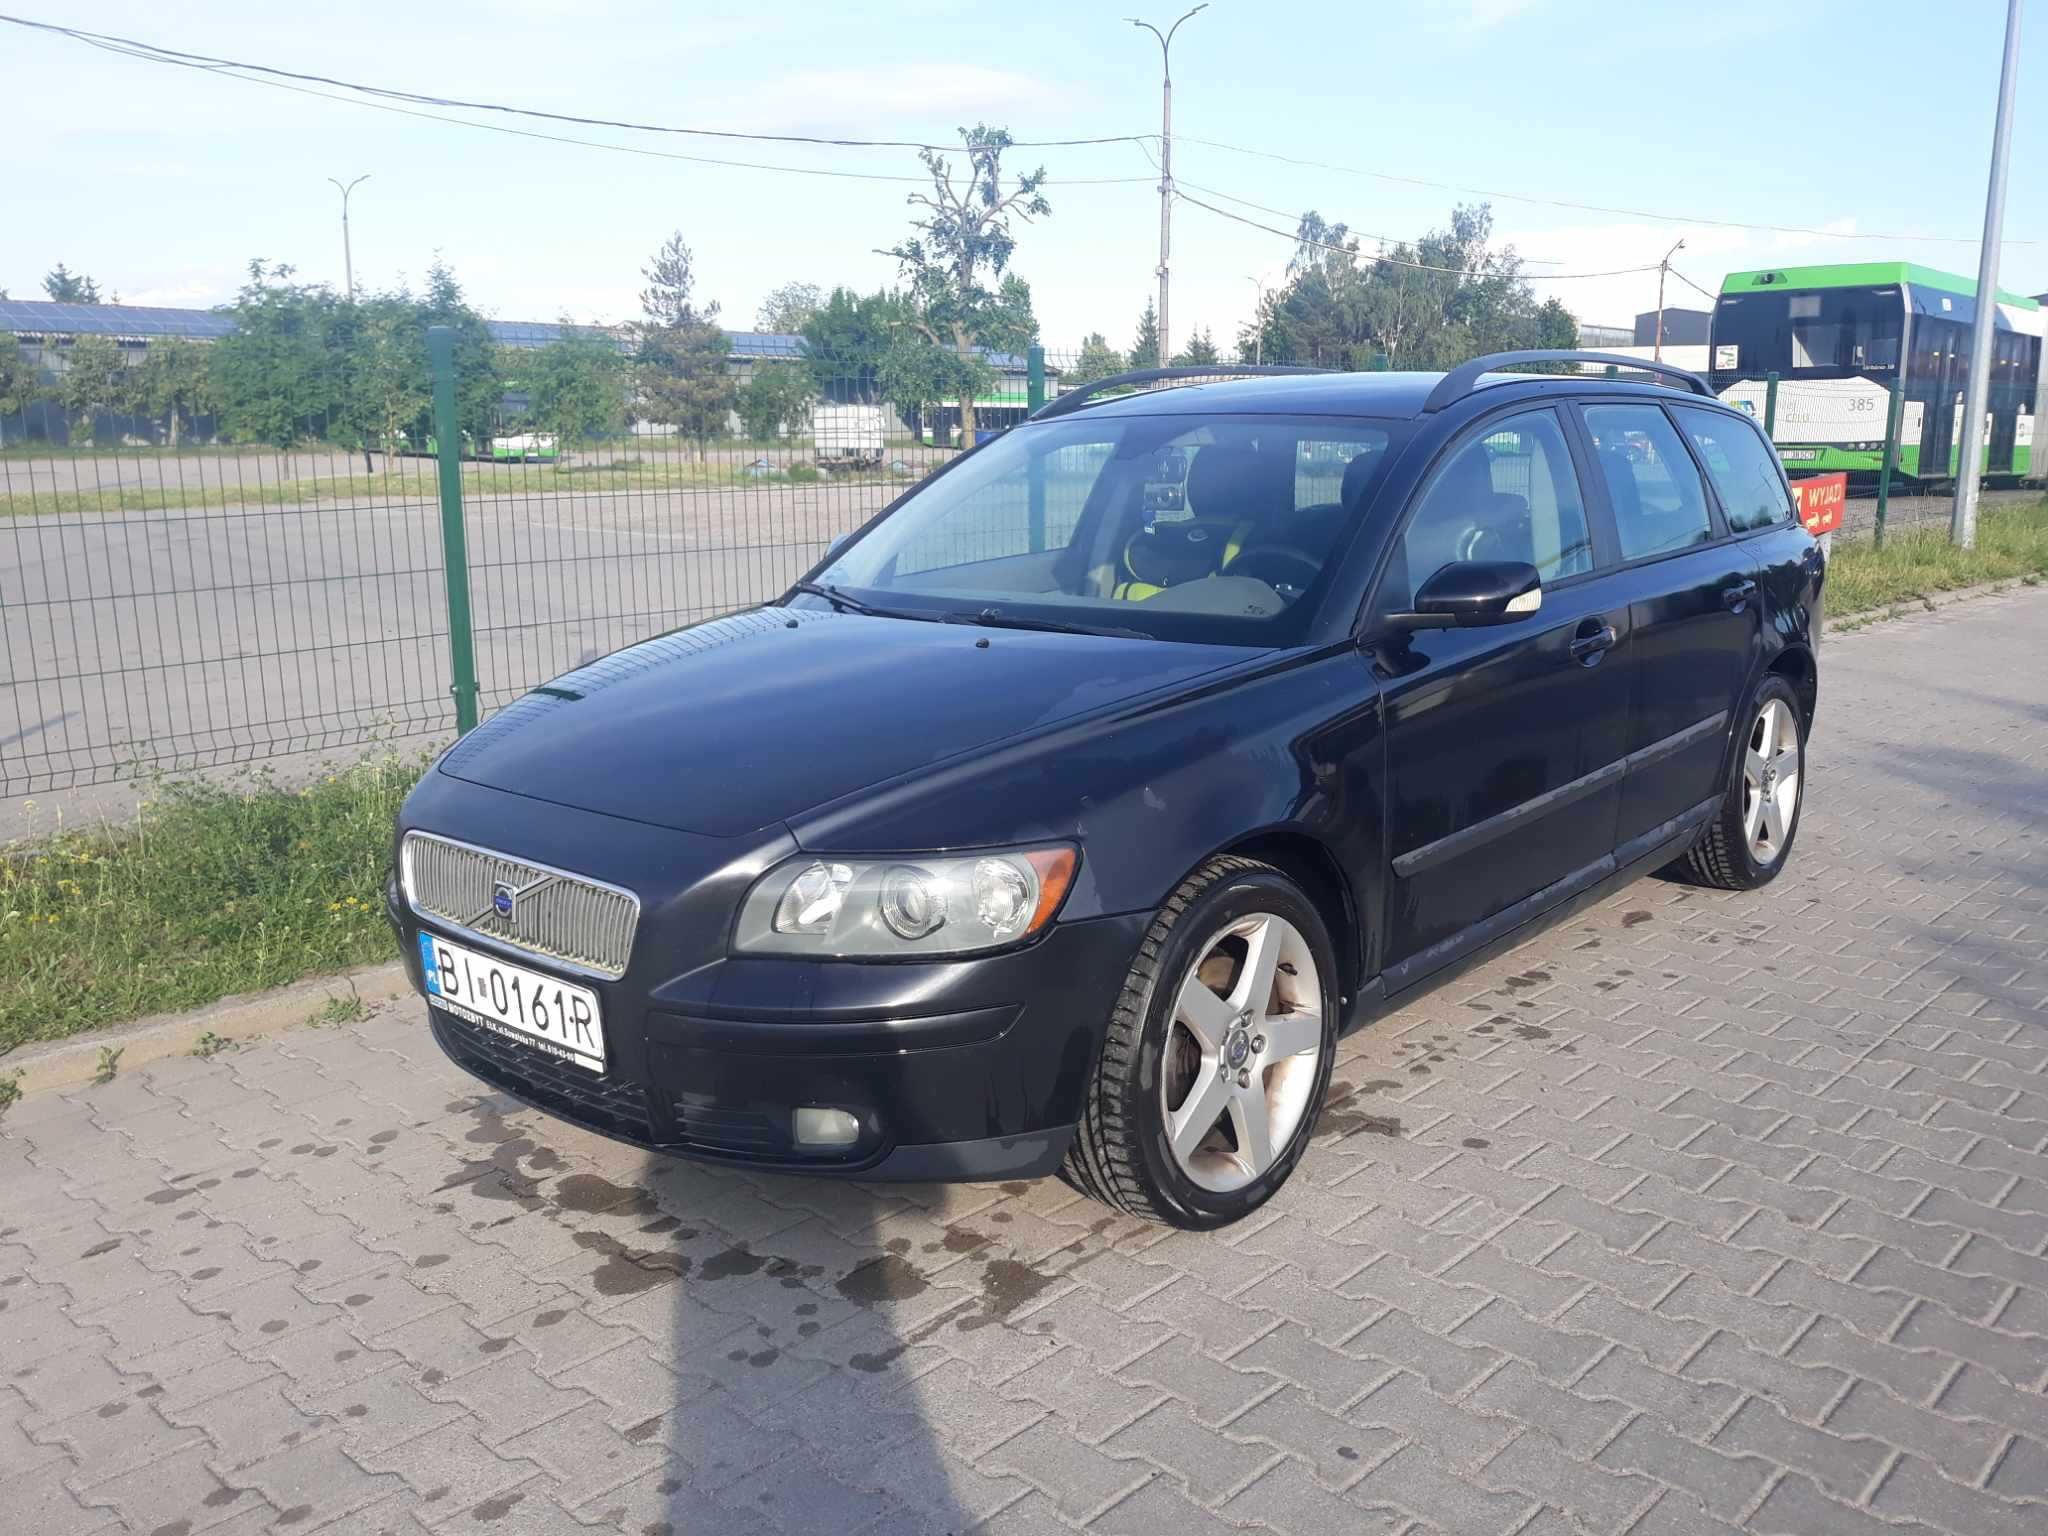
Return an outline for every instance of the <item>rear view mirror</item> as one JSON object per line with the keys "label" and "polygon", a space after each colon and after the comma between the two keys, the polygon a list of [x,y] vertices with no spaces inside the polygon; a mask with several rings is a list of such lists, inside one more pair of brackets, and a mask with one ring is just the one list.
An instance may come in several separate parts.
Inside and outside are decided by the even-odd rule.
{"label": "rear view mirror", "polygon": [[1390,622],[1405,628],[1474,627],[1509,623],[1540,611],[1542,598],[1541,579],[1536,567],[1523,562],[1463,561],[1444,566],[1431,576],[1415,595],[1413,612],[1393,615]]}

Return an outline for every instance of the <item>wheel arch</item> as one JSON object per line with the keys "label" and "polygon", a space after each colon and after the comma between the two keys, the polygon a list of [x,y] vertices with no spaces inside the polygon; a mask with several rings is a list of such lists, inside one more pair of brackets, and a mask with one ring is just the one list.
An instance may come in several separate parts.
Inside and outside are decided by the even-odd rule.
{"label": "wheel arch", "polygon": [[1337,957],[1340,995],[1347,1001],[1354,999],[1364,978],[1364,935],[1356,893],[1336,856],[1324,842],[1298,826],[1280,826],[1249,834],[1204,856],[1196,868],[1219,856],[1237,856],[1267,863],[1284,872],[1302,888],[1325,925]]}
{"label": "wheel arch", "polygon": [[1767,675],[1783,676],[1791,686],[1799,702],[1804,726],[1810,733],[1817,706],[1818,681],[1816,660],[1811,650],[1805,644],[1791,643],[1781,649],[1766,668]]}

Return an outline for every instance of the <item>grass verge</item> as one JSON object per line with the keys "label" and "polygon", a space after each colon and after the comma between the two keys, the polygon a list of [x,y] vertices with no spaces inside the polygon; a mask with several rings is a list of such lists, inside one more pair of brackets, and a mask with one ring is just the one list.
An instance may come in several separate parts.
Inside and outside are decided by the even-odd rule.
{"label": "grass verge", "polygon": [[394,947],[380,907],[394,812],[424,766],[423,759],[386,757],[327,772],[300,789],[279,787],[259,769],[238,783],[180,782],[158,786],[131,827],[67,832],[34,847],[0,850],[0,1052],[146,1014],[201,1006],[222,998],[390,957]]}
{"label": "grass verge", "polygon": [[1981,511],[1976,545],[1967,551],[1951,545],[1946,527],[1928,526],[1891,532],[1880,549],[1867,540],[1836,543],[1827,574],[1825,607],[1829,620],[1852,617],[1939,592],[2004,580],[2038,580],[2048,573],[2048,497],[2036,504]]}

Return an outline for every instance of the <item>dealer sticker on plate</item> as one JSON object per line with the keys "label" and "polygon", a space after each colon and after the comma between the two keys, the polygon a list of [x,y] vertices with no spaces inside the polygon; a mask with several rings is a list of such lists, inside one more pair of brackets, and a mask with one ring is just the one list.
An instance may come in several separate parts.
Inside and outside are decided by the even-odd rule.
{"label": "dealer sticker on plate", "polygon": [[593,991],[423,931],[418,936],[426,992],[437,1004],[481,1027],[599,1074],[605,1070],[606,1058],[598,998]]}

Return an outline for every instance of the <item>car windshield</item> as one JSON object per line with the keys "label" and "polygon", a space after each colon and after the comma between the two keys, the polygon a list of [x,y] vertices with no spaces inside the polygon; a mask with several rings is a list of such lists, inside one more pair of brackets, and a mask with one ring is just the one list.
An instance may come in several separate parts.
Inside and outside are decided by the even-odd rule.
{"label": "car windshield", "polygon": [[938,477],[833,557],[811,579],[874,607],[917,615],[1129,632],[1162,639],[1257,646],[1298,643],[1407,424],[1326,417],[1101,414],[1029,424],[1013,430]]}

